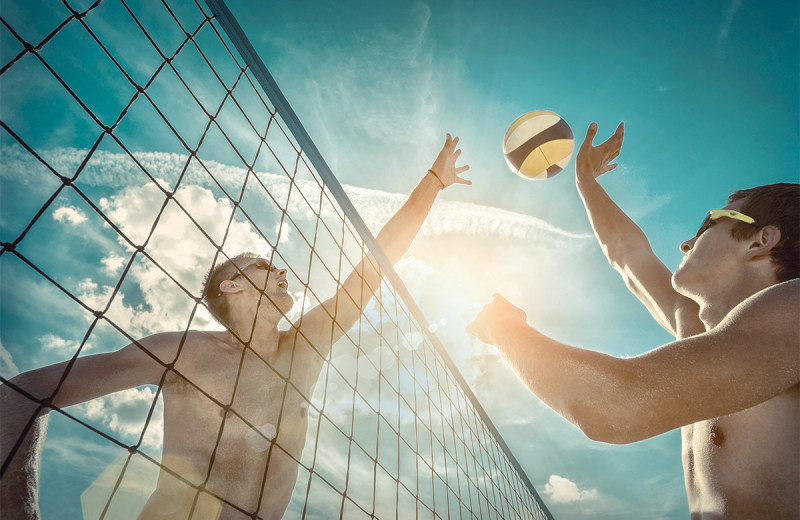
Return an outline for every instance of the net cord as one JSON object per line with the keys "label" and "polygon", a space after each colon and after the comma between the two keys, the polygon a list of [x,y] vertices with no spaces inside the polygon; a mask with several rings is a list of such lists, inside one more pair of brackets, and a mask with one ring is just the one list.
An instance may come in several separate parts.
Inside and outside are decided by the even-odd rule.
{"label": "net cord", "polygon": [[278,112],[288,128],[359,234],[391,283],[396,289],[416,320],[422,325],[425,333],[441,356],[510,462],[549,520],[554,520],[551,514],[526,474],[442,344],[436,335],[429,331],[428,322],[366,225],[362,219],[305,129],[239,24],[223,0],[204,0],[207,5]]}

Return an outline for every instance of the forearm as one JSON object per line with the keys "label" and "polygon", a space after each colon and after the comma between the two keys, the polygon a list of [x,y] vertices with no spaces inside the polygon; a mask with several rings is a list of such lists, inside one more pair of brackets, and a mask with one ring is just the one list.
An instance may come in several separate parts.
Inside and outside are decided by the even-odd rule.
{"label": "forearm", "polygon": [[[356,321],[381,284],[383,274],[374,255],[370,254],[364,257],[345,280],[340,289],[333,297],[303,315],[299,328],[303,330],[303,338],[313,345],[322,358],[326,356],[331,344],[339,339]],[[442,185],[435,176],[427,173],[419,182],[404,203],[382,228],[377,237],[377,242],[388,259],[394,265],[407,251],[422,225]]]}
{"label": "forearm", "polygon": [[48,421],[47,409],[40,408],[39,403],[31,401],[6,385],[1,385],[0,390],[0,409],[2,416],[0,423],[0,463],[3,469],[0,478],[0,501],[4,514],[3,518],[31,520],[40,518],[38,508],[39,471],[42,447],[46,433]]}
{"label": "forearm", "polygon": [[[418,183],[404,203],[383,227],[376,237],[377,244],[392,266],[406,253],[422,226],[440,190],[453,184],[472,184],[458,175],[470,169],[468,165],[460,166],[454,165],[462,150],[457,148],[458,138],[447,134],[444,145],[431,166]],[[353,325],[380,285],[383,273],[372,253],[363,258],[344,282],[333,298],[305,314],[302,326],[303,337],[311,344],[318,340],[332,343]],[[331,321],[335,321],[332,336],[329,332]]]}
{"label": "forearm", "polygon": [[[123,389],[151,383],[162,367],[133,345],[112,353],[98,354],[39,368],[18,375],[0,387],[0,455],[3,471],[1,478],[3,518],[39,519],[37,507],[39,464],[50,407],[63,408]],[[144,346],[156,350],[169,342],[170,335],[162,334],[140,340]]]}
{"label": "forearm", "polygon": [[392,264],[396,263],[407,251],[423,224],[442,186],[441,182],[431,173],[426,173],[412,191],[405,202],[383,227],[377,237],[377,242]]}
{"label": "forearm", "polygon": [[[53,406],[66,407],[92,398],[96,396],[86,391],[92,386],[84,383],[91,378],[80,376],[80,361],[74,363],[67,379],[62,382],[70,362],[65,361],[58,363],[38,368],[18,375],[11,379],[8,384],[3,387],[6,392],[3,404],[16,412],[31,406],[38,407],[40,403],[48,400]],[[90,375],[96,377],[97,373]]]}
{"label": "forearm", "polygon": [[584,173],[576,176],[576,184],[594,232],[604,253],[614,268],[619,270],[624,269],[626,255],[632,251],[644,249],[651,250],[649,242],[645,234],[611,198],[592,174]]}
{"label": "forearm", "polygon": [[46,401],[54,407],[64,408],[122,390],[148,384],[157,384],[163,372],[163,364],[153,358],[171,359],[174,348],[173,343],[177,345],[178,341],[173,333],[162,333],[139,340],[139,345],[131,344],[117,351],[90,355],[34,369],[16,376],[9,381],[9,386],[18,389],[15,394],[37,403]]}
{"label": "forearm", "polygon": [[590,438],[601,441],[614,443],[629,442],[625,432],[627,407],[625,398],[635,379],[624,360],[593,351],[576,348],[561,343],[540,333],[526,324],[513,322],[496,326],[492,339],[507,362],[523,383],[542,401],[566,419],[577,426]]}
{"label": "forearm", "polygon": [[695,303],[675,292],[671,282],[672,273],[657,257],[644,233],[619,207],[609,196],[593,176],[586,174],[577,177],[577,185],[593,229],[604,253],[612,267],[619,273],[628,288],[645,306],[657,322],[676,337],[702,332],[704,329],[697,316],[698,309]]}
{"label": "forearm", "polygon": [[[419,182],[404,203],[382,228],[376,239],[378,244],[392,265],[396,263],[408,250],[426,218],[442,186],[434,175],[427,173]],[[350,297],[345,297],[344,305],[336,315],[344,324],[355,320],[380,285],[383,273],[373,255],[368,255],[360,263],[345,283],[345,287],[360,287],[360,290],[353,291],[348,289]],[[351,296],[356,298],[353,308],[349,305]]]}

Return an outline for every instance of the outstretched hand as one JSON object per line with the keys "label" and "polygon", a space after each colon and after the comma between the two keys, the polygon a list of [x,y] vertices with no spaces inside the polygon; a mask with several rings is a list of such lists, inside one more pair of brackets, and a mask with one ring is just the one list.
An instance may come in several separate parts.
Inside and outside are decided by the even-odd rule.
{"label": "outstretched hand", "polygon": [[608,140],[594,147],[592,143],[598,129],[598,124],[593,122],[588,127],[586,136],[579,149],[576,161],[576,174],[578,178],[596,178],[603,174],[616,168],[618,163],[611,163],[615,158],[619,156],[624,137],[624,122],[620,123],[612,136]]}
{"label": "outstretched hand", "polygon": [[474,321],[467,326],[467,332],[475,336],[482,341],[488,344],[492,344],[496,342],[493,333],[504,323],[508,323],[512,322],[525,324],[527,318],[526,313],[521,309],[515,306],[499,294],[495,294],[491,303],[487,304],[476,317]]}
{"label": "outstretched hand", "polygon": [[448,132],[445,143],[430,169],[441,183],[443,188],[456,183],[460,184],[471,185],[471,181],[459,177],[460,174],[470,169],[469,165],[455,167],[455,163],[462,151],[457,148],[459,137],[453,138]]}

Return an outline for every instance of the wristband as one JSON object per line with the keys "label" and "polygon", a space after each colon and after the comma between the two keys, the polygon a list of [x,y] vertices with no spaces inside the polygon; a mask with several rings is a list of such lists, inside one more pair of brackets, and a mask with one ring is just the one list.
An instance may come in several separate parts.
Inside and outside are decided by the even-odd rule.
{"label": "wristband", "polygon": [[428,172],[429,173],[433,175],[440,183],[442,186],[443,187],[439,189],[443,189],[446,187],[445,184],[438,175],[438,174],[431,169],[429,169]]}

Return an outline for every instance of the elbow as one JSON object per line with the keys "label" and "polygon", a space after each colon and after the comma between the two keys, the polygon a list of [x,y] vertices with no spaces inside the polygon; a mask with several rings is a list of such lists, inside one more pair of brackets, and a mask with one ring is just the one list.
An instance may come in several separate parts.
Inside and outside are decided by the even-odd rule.
{"label": "elbow", "polygon": [[[625,255],[618,252],[616,252],[607,246],[603,246],[602,250],[610,266],[624,278],[627,284],[629,274],[627,259]],[[630,289],[630,284],[627,285]]]}
{"label": "elbow", "polygon": [[621,400],[615,400],[610,402],[590,402],[574,407],[569,416],[571,421],[591,440],[615,445],[628,444],[642,440],[652,436],[649,432],[647,421],[642,421],[643,415],[636,411],[635,407]]}
{"label": "elbow", "polygon": [[586,421],[577,425],[585,435],[593,441],[617,445],[629,444],[641,440],[643,440],[623,424],[618,424],[607,421],[602,421],[592,422]]}
{"label": "elbow", "polygon": [[42,406],[37,390],[28,379],[25,374],[19,374],[0,386],[0,405],[4,418],[15,416],[24,416],[28,419],[31,413],[35,413],[36,417],[46,416],[51,409],[47,406]]}
{"label": "elbow", "polygon": [[650,381],[637,358],[622,359],[597,353],[577,376],[576,383],[558,393],[559,399],[552,403],[561,414],[576,426],[589,438],[595,441],[611,444],[627,444],[642,440],[657,434],[660,422],[658,400]]}
{"label": "elbow", "polygon": [[618,254],[616,254],[616,249],[610,246],[608,242],[604,241],[599,241],[599,244],[601,251],[611,266],[616,269],[621,265],[621,260]]}

